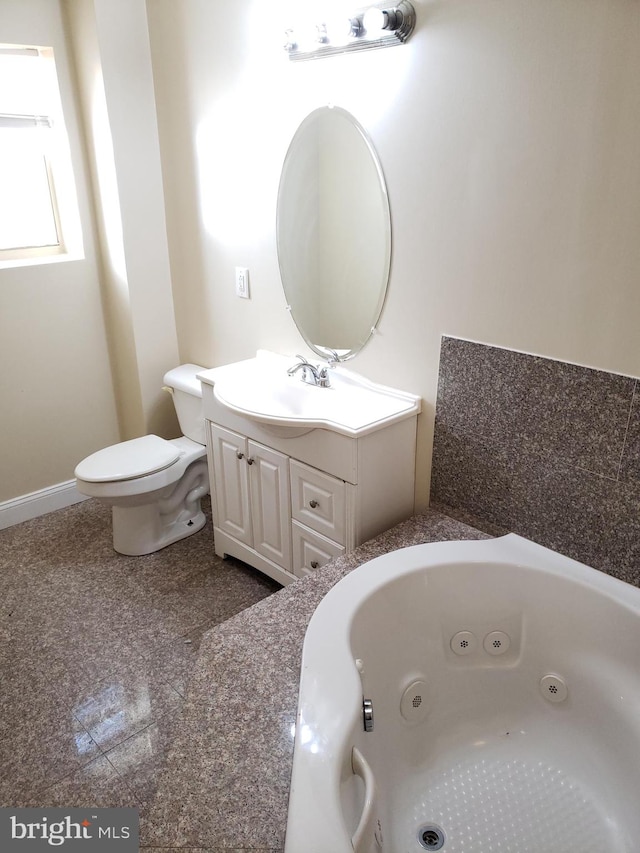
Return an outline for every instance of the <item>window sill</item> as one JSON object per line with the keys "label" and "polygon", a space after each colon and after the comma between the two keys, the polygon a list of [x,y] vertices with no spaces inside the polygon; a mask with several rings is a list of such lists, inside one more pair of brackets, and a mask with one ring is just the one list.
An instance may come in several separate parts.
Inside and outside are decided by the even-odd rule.
{"label": "window sill", "polygon": [[0,270],[5,269],[36,266],[84,260],[85,256],[83,252],[78,252],[74,253],[63,253],[52,255],[43,255],[39,256],[0,260]]}

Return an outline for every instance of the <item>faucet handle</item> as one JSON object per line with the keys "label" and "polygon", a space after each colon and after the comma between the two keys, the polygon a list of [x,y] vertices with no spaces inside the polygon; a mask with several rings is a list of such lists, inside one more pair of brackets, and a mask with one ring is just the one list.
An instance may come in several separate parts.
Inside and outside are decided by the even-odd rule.
{"label": "faucet handle", "polygon": [[323,367],[319,370],[318,377],[318,385],[323,388],[330,387],[330,380],[328,371],[328,367]]}
{"label": "faucet handle", "polygon": [[299,354],[295,357],[299,359],[299,362],[287,369],[287,374],[291,376],[295,374],[295,373],[300,367],[305,368],[310,365],[304,357]]}

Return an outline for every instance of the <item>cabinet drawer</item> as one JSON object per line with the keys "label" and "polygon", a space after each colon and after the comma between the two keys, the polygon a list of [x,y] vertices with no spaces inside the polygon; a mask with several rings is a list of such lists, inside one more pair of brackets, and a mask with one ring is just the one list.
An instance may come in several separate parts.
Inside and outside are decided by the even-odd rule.
{"label": "cabinet drawer", "polygon": [[326,565],[329,561],[345,552],[344,546],[330,540],[293,521],[292,526],[293,556],[293,572],[298,577],[302,577]]}
{"label": "cabinet drawer", "polygon": [[292,459],[290,467],[292,514],[293,519],[298,521],[341,545],[345,545],[346,515],[346,490],[344,482]]}

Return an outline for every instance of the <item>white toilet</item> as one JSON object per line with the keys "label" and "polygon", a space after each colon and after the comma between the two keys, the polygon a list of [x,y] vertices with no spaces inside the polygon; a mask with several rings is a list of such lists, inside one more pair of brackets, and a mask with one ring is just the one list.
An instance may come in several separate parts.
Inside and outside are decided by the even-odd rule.
{"label": "white toilet", "polygon": [[209,491],[201,385],[196,375],[205,368],[190,363],[168,371],[164,377],[165,389],[171,392],[183,436],[168,441],[152,434],[108,447],[87,457],[76,466],[75,473],[78,491],[99,499],[112,506],[114,549],[120,553],[134,556],[152,553],[200,530],[207,521],[199,502]]}

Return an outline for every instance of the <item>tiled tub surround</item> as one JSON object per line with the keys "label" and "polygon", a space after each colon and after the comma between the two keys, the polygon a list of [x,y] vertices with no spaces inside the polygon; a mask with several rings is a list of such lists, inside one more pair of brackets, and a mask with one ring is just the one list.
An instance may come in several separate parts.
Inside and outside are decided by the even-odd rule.
{"label": "tiled tub surround", "polygon": [[355,568],[380,554],[423,542],[486,538],[486,534],[436,512],[414,517],[329,563],[326,567],[293,584],[208,633],[203,640],[183,711],[181,725],[169,754],[154,803],[141,828],[143,843],[158,847],[210,848],[216,850],[283,850],[293,752],[293,727],[296,717],[302,647],[308,622],[320,601],[333,585]]}
{"label": "tiled tub surround", "polygon": [[431,487],[431,506],[492,532],[512,531],[633,584],[640,585],[640,381],[628,377],[444,336],[441,348]]}
{"label": "tiled tub surround", "polygon": [[[324,594],[351,569],[389,550],[429,541],[484,538],[485,534],[436,512],[414,517],[272,596],[275,585],[258,572],[212,558],[208,530],[149,557],[127,558],[112,552],[109,510],[91,501],[0,532],[2,643],[0,650],[0,803],[15,806],[139,806],[143,848],[198,848],[211,851],[280,851],[284,843],[302,643],[309,619]],[[239,613],[211,630],[206,629],[232,614]]]}

